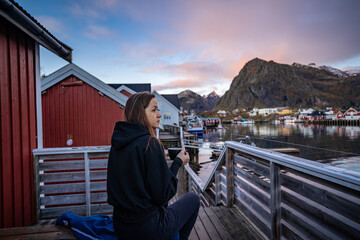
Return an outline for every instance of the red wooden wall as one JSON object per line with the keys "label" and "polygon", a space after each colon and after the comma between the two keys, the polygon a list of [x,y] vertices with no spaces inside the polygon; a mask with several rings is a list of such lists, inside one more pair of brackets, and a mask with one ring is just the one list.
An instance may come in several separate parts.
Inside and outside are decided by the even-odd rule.
{"label": "red wooden wall", "polygon": [[35,43],[36,42],[2,17],[0,17],[0,128],[0,224],[0,228],[29,225],[34,221],[33,166],[32,149],[36,148],[36,118],[34,50]]}
{"label": "red wooden wall", "polygon": [[110,98],[105,95],[100,95],[98,90],[92,87],[74,76],[71,76],[66,79],[49,88],[42,96],[43,130],[43,140],[44,148],[55,147],[69,147],[65,144],[70,137],[73,142],[72,147],[79,146],[90,146],[111,145],[111,137],[116,121],[123,120],[123,113],[124,109],[120,108],[119,103]]}

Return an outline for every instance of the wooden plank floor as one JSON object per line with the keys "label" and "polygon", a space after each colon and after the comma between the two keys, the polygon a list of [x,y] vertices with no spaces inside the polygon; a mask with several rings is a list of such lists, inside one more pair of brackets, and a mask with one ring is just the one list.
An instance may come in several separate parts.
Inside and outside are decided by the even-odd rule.
{"label": "wooden plank floor", "polygon": [[[221,206],[216,207],[200,207],[197,220],[189,238],[189,240],[221,240],[234,239],[239,240],[264,239],[261,235],[245,221],[236,208],[228,208]],[[43,220],[36,225],[25,227],[0,229],[0,240],[5,239],[76,239],[72,233],[71,229],[68,227],[54,225],[54,220]]]}
{"label": "wooden plank floor", "polygon": [[220,239],[223,240],[228,239],[241,240],[264,239],[255,229],[248,224],[238,211],[237,209],[233,208],[228,208],[221,206],[215,207],[200,207],[197,220],[189,238],[189,240],[216,240]]}
{"label": "wooden plank floor", "polygon": [[70,228],[68,227],[55,225],[55,220],[43,220],[35,225],[26,227],[22,227],[10,228],[0,229],[0,240],[7,239],[24,239],[35,240],[40,239],[38,240],[53,239],[77,239],[73,234]]}

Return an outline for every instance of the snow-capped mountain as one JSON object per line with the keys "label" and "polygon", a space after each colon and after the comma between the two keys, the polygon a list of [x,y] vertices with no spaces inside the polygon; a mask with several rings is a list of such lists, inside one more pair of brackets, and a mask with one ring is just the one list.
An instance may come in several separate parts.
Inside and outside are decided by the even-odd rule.
{"label": "snow-capped mountain", "polygon": [[319,69],[323,69],[341,78],[353,76],[359,75],[360,74],[360,70],[358,69],[353,69],[345,70],[343,71],[333,67],[326,65],[318,66],[314,63],[311,63],[307,65],[296,63],[291,64],[294,66],[301,67],[310,67]]}

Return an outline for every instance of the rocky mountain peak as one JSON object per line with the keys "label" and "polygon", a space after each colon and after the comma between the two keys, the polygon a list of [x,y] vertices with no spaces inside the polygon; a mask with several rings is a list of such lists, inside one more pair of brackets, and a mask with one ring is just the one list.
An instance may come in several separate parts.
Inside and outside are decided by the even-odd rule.
{"label": "rocky mountain peak", "polygon": [[231,110],[240,107],[248,108],[259,107],[278,107],[282,106],[297,107],[317,107],[331,106],[335,107],[352,106],[356,106],[360,105],[360,87],[360,75],[350,76],[340,70],[325,66],[318,67],[314,64],[308,65],[304,65],[297,63],[290,65],[277,63],[273,61],[267,61],[257,58],[255,58],[244,65],[240,72],[233,80],[229,89],[219,100],[216,105],[215,109],[227,109]]}
{"label": "rocky mountain peak", "polygon": [[209,97],[211,96],[214,97],[218,97],[218,96],[215,91],[213,91],[206,96]]}
{"label": "rocky mountain peak", "polygon": [[185,90],[178,94],[180,105],[183,109],[189,111],[193,110],[197,113],[212,110],[214,107],[219,98],[219,97],[214,91],[207,95],[201,96],[198,94],[190,90]]}

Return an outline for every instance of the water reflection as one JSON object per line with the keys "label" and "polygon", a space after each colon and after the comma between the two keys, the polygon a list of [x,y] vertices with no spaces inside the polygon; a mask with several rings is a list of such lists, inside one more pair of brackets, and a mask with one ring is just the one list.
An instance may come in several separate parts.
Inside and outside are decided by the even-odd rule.
{"label": "water reflection", "polygon": [[[348,169],[355,170],[360,172],[360,127],[356,126],[333,126],[315,125],[293,124],[250,124],[246,125],[224,125],[221,130],[213,129],[205,130],[203,138],[203,147],[208,148],[210,143],[223,142],[230,140],[237,141],[247,135],[251,137],[253,142],[259,147],[266,148],[274,148],[287,147],[298,148],[301,152],[295,156],[324,163],[326,164]],[[201,178],[206,179],[206,177],[212,170],[214,163],[203,164],[199,174]],[[208,162],[211,155],[208,150],[200,150],[200,154],[199,163]]]}

